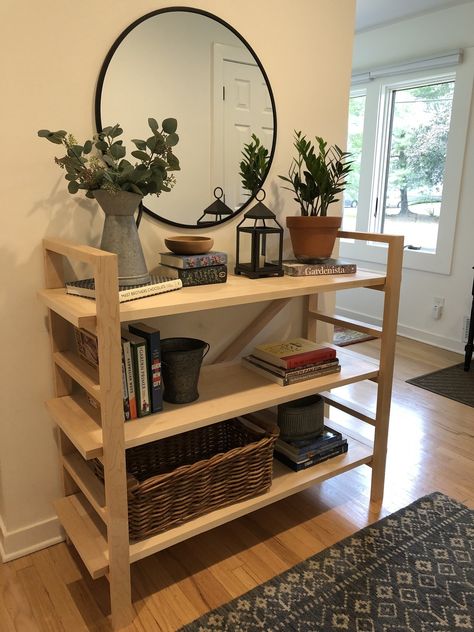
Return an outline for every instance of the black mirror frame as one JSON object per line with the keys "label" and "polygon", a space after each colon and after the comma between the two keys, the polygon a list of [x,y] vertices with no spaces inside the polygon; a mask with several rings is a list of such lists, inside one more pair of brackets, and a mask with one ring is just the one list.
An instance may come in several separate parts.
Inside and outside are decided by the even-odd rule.
{"label": "black mirror frame", "polygon": [[[229,29],[244,45],[253,56],[265,80],[269,92],[273,113],[273,121],[274,119],[272,145],[269,155],[268,167],[264,178],[261,184],[262,187],[271,169],[275,151],[277,134],[277,119],[274,95],[266,72],[260,60],[253,49],[238,31],[225,21],[209,12],[200,9],[189,7],[178,6],[159,9],[146,14],[133,22],[119,35],[108,52],[100,70],[97,83],[95,97],[95,121],[97,132],[102,131],[102,122],[100,109],[103,86],[107,70],[115,52],[124,39],[133,29],[146,20],[156,15],[172,12],[182,12],[193,13],[205,16],[215,21]],[[142,203],[142,211],[151,217],[167,224],[183,228],[204,229],[196,225],[184,224],[167,219],[150,210]],[[218,226],[232,219],[247,208],[251,202],[255,199],[255,195],[251,195],[247,201],[236,211],[231,215],[213,223],[212,226]]]}

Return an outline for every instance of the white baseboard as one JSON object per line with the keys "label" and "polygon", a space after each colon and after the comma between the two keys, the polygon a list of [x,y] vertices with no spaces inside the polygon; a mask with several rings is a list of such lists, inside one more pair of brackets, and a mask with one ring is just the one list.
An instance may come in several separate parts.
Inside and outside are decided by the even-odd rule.
{"label": "white baseboard", "polygon": [[[464,355],[464,344],[460,341],[409,326],[398,323],[397,330],[398,335],[457,353]],[[382,326],[382,319],[374,317],[370,315],[342,308],[336,306],[336,313],[342,316],[367,323]]]}
{"label": "white baseboard", "polygon": [[17,530],[8,531],[1,517],[0,518],[0,558],[3,563],[19,558],[58,543],[64,540],[64,535],[59,522],[58,518],[55,516],[44,521],[32,524]]}

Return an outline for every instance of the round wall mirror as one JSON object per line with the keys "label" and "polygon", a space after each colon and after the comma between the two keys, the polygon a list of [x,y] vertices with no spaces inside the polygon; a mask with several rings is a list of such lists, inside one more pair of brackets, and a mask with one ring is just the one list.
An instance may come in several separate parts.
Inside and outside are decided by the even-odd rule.
{"label": "round wall mirror", "polygon": [[276,115],[273,94],[265,71],[250,45],[227,23],[204,11],[181,7],[157,10],[135,21],[118,38],[107,55],[100,72],[96,94],[95,110],[97,130],[119,122],[124,131],[123,140],[128,152],[135,149],[131,138],[149,138],[148,117],[155,118],[159,123],[167,118],[177,118],[179,142],[173,150],[180,162],[180,170],[175,172],[176,181],[171,191],[144,197],[142,210],[157,219],[176,226],[196,228],[223,223],[244,209],[254,197],[243,185],[239,174],[243,151],[255,135],[268,152],[268,162],[263,179],[267,174],[273,158],[276,139]]}

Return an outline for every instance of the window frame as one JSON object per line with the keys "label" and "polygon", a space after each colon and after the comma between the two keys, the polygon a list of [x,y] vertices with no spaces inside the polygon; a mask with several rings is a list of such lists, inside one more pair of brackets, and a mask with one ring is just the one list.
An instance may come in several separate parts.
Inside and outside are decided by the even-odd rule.
{"label": "window frame", "polygon": [[[356,231],[374,232],[372,219],[378,192],[382,190],[387,165],[382,149],[387,146],[387,137],[390,132],[391,99],[394,90],[450,80],[455,82],[446,158],[436,251],[414,251],[405,249],[403,267],[442,274],[450,274],[451,269],[464,159],[470,113],[474,74],[474,48],[465,49],[463,63],[454,67],[427,71],[407,72],[394,76],[382,77],[359,84],[351,90],[351,96],[359,96],[363,91],[366,95],[359,188],[359,196],[356,221]],[[341,240],[339,253],[341,257],[375,263],[384,263],[386,256],[386,247],[379,243]]]}

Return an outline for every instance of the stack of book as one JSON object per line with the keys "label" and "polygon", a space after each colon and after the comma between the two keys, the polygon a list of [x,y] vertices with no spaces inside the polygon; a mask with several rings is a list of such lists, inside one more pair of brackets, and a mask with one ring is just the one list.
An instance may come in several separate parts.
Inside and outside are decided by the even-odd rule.
{"label": "stack of book", "polygon": [[[122,347],[122,384],[124,419],[126,421],[161,411],[163,407],[160,338],[160,331],[144,323],[135,323],[129,325],[128,329],[123,328],[121,333]],[[80,357],[96,368],[99,364],[97,337],[93,334],[84,329],[74,328],[77,350]],[[96,407],[100,405],[89,396],[89,402]]]}
{"label": "stack of book", "polygon": [[169,252],[160,253],[160,261],[161,265],[157,268],[156,273],[173,279],[179,279],[184,287],[209,284],[224,283],[227,279],[227,253],[216,251],[211,251],[203,254],[189,255],[180,255]]}
{"label": "stack of book", "polygon": [[292,384],[332,373],[339,372],[341,367],[334,348],[313,342],[303,338],[297,338],[290,340],[256,345],[251,354],[241,359],[245,367],[283,386]]}
{"label": "stack of book", "polygon": [[341,433],[325,426],[323,432],[316,436],[304,439],[277,439],[274,448],[274,456],[285,465],[294,471],[298,471],[317,464],[344,453],[348,452],[348,443]]}

